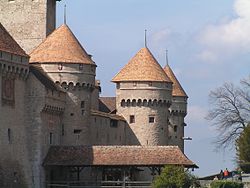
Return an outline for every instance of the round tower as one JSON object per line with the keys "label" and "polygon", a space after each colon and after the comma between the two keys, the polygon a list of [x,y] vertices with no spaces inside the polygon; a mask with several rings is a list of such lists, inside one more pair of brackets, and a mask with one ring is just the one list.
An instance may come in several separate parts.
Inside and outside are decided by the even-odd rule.
{"label": "round tower", "polygon": [[164,69],[165,72],[170,79],[173,83],[172,98],[172,104],[170,108],[169,129],[168,141],[169,145],[177,145],[184,153],[184,128],[186,124],[185,125],[184,119],[187,113],[187,101],[188,97],[181,85],[177,79],[169,65],[167,65]]}
{"label": "round tower", "polygon": [[148,48],[142,48],[128,63],[112,80],[112,81],[116,83],[116,103],[117,113],[125,118],[131,130],[129,136],[127,144],[136,145],[134,144],[147,145],[167,145],[168,139],[168,121],[169,113],[168,108],[170,107],[172,99],[172,84],[162,68],[149,50]]}
{"label": "round tower", "polygon": [[68,26],[64,24],[47,37],[47,39],[36,48],[31,54],[30,62],[33,64],[39,64],[52,80],[56,83],[61,86],[63,90],[67,93],[66,103],[66,107],[64,115],[64,120],[62,126],[62,136],[63,144],[73,145],[74,144],[89,144],[89,138],[88,140],[90,122],[91,100],[91,95],[95,85],[95,77],[96,65],[81,45]]}

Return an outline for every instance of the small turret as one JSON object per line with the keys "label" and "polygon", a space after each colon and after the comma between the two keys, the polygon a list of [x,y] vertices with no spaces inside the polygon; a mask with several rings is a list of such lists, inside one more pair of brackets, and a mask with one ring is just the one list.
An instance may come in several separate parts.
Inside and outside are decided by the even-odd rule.
{"label": "small turret", "polygon": [[95,87],[95,78],[96,64],[92,60],[90,55],[86,52],[72,32],[68,26],[64,24],[47,37],[47,39],[36,48],[31,54],[30,63],[41,66],[52,80],[63,88],[67,93],[66,108],[64,116],[64,126],[66,135],[63,137],[64,144],[89,144],[88,141],[90,119],[91,99],[92,93]]}
{"label": "small turret", "polygon": [[134,135],[137,140],[129,140],[133,143],[137,143],[141,145],[167,145],[168,133],[167,120],[166,116],[169,116],[168,109],[171,104],[172,98],[172,84],[162,68],[149,50],[149,49],[145,47],[140,50],[129,62],[112,80],[117,85],[116,96],[116,103],[117,113],[126,119]]}
{"label": "small turret", "polygon": [[184,121],[184,117],[186,116],[187,112],[187,101],[188,97],[181,85],[177,79],[169,65],[167,65],[164,69],[164,70],[173,83],[172,100],[172,104],[170,108],[169,131],[169,145],[177,145],[183,152],[184,150],[184,126],[186,125]]}

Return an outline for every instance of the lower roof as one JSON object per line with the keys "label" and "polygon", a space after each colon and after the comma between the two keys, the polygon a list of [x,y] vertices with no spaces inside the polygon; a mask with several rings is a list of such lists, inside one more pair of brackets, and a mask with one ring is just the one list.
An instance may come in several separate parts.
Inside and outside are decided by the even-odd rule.
{"label": "lower roof", "polygon": [[43,164],[45,166],[163,166],[168,164],[177,165],[182,165],[189,168],[199,168],[192,161],[187,158],[177,146],[52,146],[49,150]]}

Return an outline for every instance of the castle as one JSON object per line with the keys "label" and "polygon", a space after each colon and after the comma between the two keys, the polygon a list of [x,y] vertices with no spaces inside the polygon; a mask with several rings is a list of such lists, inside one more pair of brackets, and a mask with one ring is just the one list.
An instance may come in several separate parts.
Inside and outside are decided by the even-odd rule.
{"label": "castle", "polygon": [[151,180],[156,172],[160,173],[161,168],[167,164],[178,164],[189,168],[197,166],[184,155],[184,118],[187,112],[187,96],[174,74],[169,65],[162,68],[147,47],[142,48],[124,67],[112,80],[116,85],[116,97],[100,97],[101,87],[99,81],[95,79],[97,65],[81,45],[66,23],[55,30],[56,0],[1,0],[0,5],[0,111],[0,187],[27,187],[44,188],[48,182],[67,180],[88,181],[115,180],[120,179],[123,174],[128,174],[132,180]]}

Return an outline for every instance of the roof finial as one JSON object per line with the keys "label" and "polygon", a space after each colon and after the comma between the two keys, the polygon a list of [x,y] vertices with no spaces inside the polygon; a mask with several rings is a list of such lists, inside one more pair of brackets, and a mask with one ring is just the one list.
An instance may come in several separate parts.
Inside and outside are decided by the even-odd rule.
{"label": "roof finial", "polygon": [[64,6],[64,24],[66,24],[66,3]]}
{"label": "roof finial", "polygon": [[145,42],[144,40],[145,44],[145,47],[147,47],[147,29],[145,29],[145,34],[144,38],[145,36]]}
{"label": "roof finial", "polygon": [[169,66],[168,55],[168,49],[166,49],[166,65]]}

